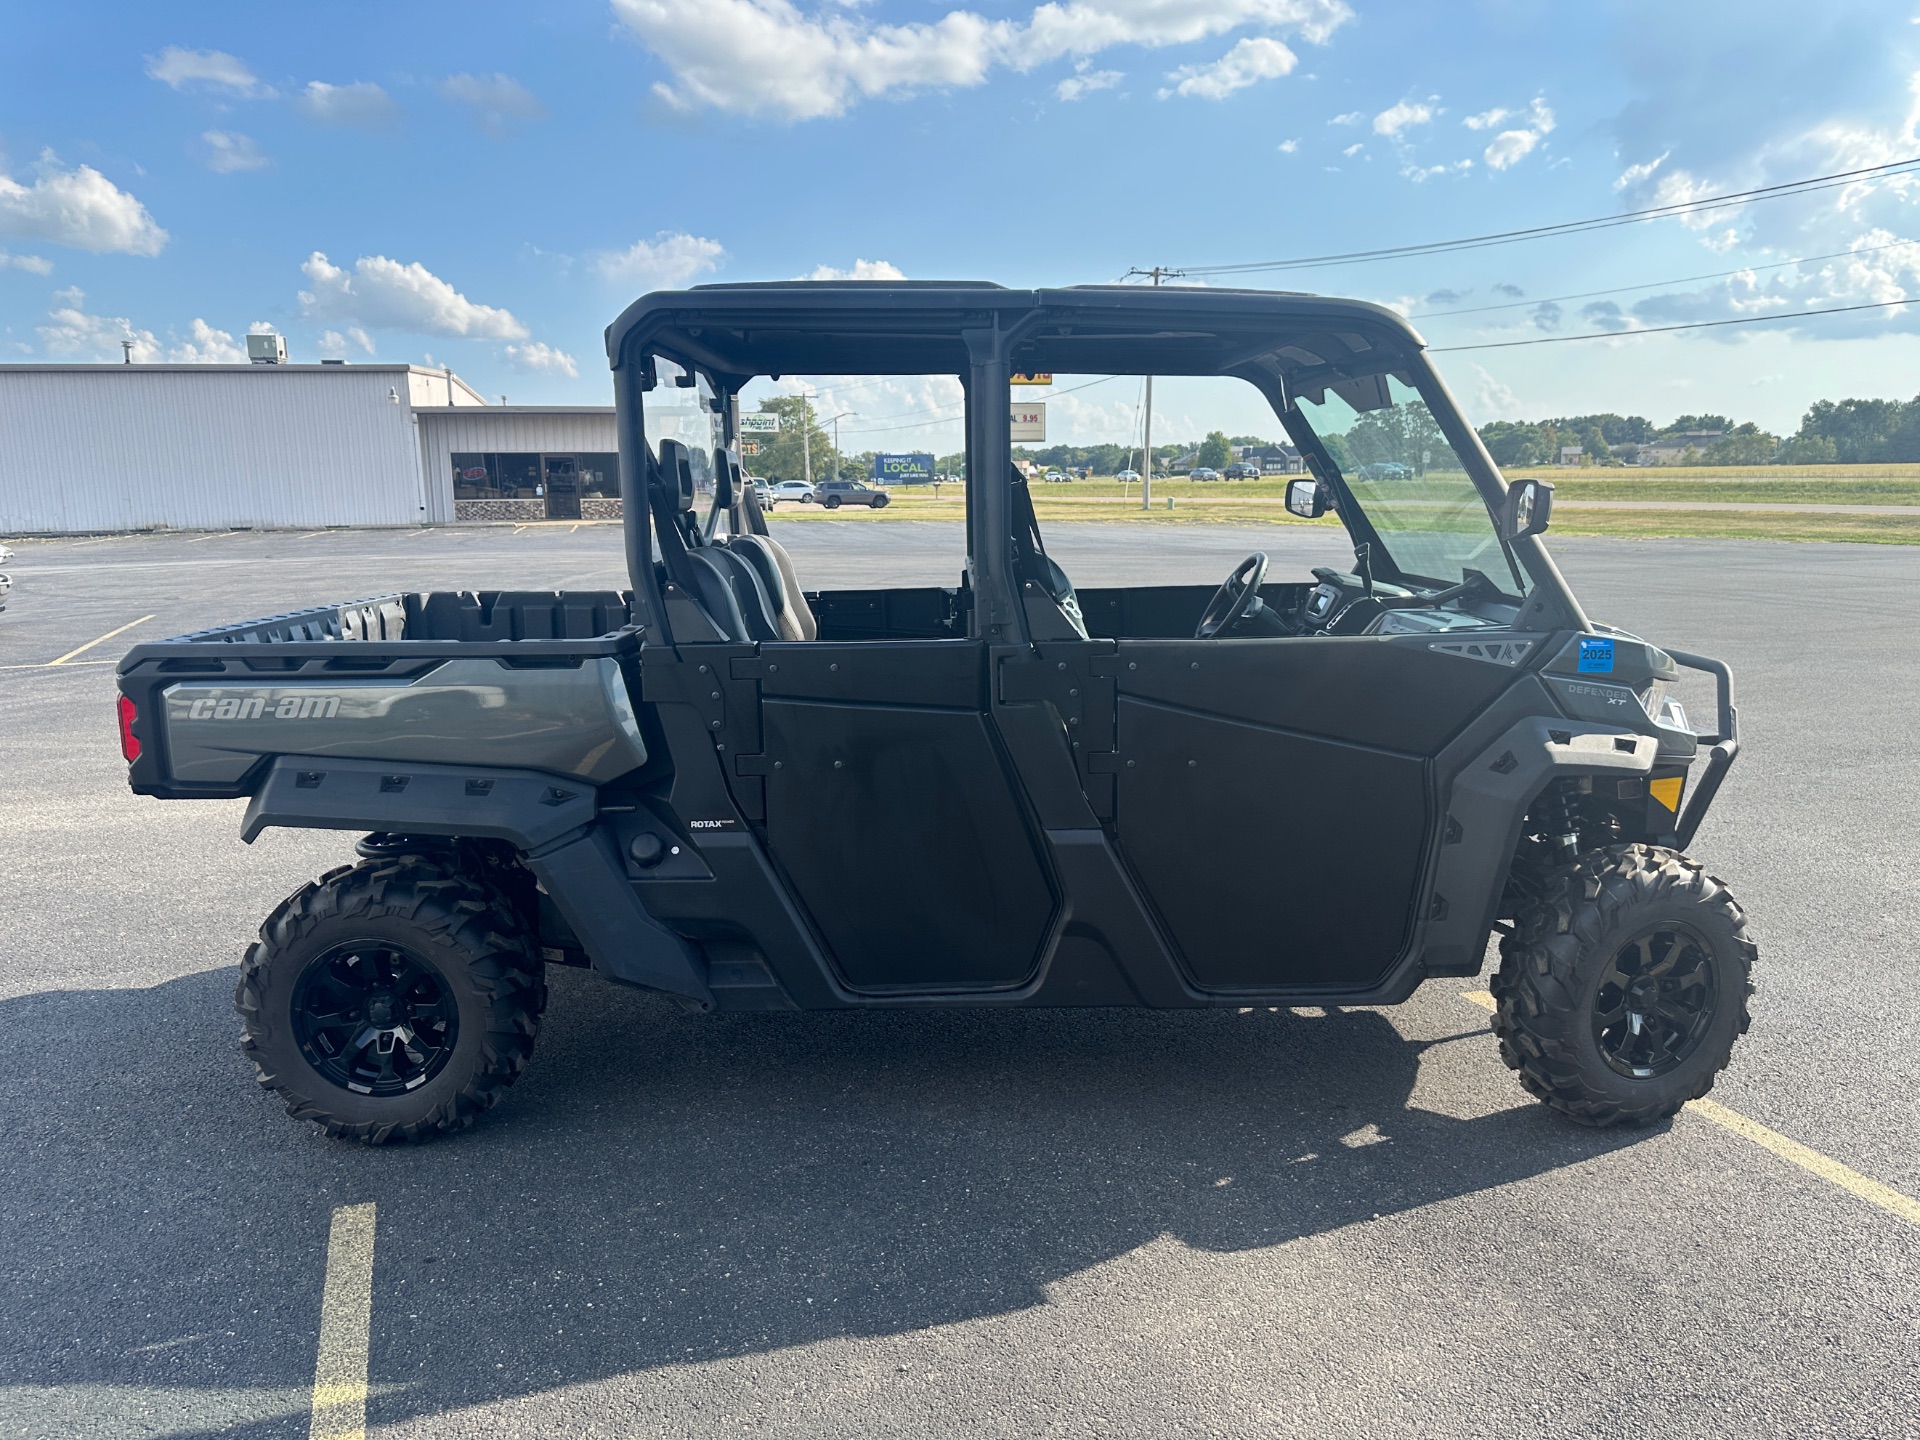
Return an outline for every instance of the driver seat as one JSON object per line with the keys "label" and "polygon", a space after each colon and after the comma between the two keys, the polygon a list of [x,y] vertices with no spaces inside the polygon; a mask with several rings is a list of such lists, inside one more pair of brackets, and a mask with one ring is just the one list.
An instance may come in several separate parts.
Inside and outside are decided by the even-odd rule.
{"label": "driver seat", "polygon": [[738,461],[729,450],[722,446],[715,451],[715,473],[729,487],[731,535],[725,542],[727,550],[753,568],[770,605],[771,619],[784,641],[812,641],[818,638],[818,623],[806,600],[795,567],[786,549],[771,537],[755,491],[744,482]]}

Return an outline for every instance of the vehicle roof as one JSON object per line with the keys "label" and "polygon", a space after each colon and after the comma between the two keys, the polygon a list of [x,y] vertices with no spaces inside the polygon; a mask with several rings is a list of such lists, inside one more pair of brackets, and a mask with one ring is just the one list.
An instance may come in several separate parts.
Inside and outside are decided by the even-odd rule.
{"label": "vehicle roof", "polygon": [[790,281],[708,285],[644,295],[623,312],[605,332],[609,359],[616,368],[642,346],[730,375],[869,373],[962,373],[969,367],[963,332],[981,328],[1030,327],[1031,333],[1015,350],[1016,369],[1063,373],[1224,374],[1268,354],[1287,370],[1342,365],[1385,343],[1398,352],[1425,346],[1403,316],[1371,302],[1290,292],[1187,286],[1090,285],[1053,289],[1015,289],[973,281]]}

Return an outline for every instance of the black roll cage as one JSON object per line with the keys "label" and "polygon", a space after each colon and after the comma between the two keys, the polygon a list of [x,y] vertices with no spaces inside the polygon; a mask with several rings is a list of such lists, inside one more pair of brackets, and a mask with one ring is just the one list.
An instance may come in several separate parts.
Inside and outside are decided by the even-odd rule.
{"label": "black roll cage", "polygon": [[[648,294],[627,308],[605,332],[615,390],[627,563],[634,594],[633,620],[653,643],[673,643],[672,630],[654,562],[652,515],[668,489],[645,439],[641,397],[655,353],[704,374],[719,398],[725,444],[737,441],[737,396],[749,379],[787,374],[955,374],[966,395],[968,552],[977,636],[995,644],[1031,644],[1014,569],[1016,516],[1011,467],[992,462],[1010,454],[1008,397],[1013,372],[1233,376],[1254,384],[1334,497],[1353,543],[1371,545],[1380,579],[1405,579],[1294,400],[1298,394],[1391,373],[1417,389],[1467,470],[1495,525],[1508,487],[1427,358],[1423,339],[1396,312],[1366,302],[1285,292],[1179,287],[1085,286],[1051,290],[1014,290],[983,282],[850,281],[712,285]],[[1515,627],[1540,630],[1589,628],[1584,612],[1536,535],[1509,541],[1509,551],[1533,584]]]}

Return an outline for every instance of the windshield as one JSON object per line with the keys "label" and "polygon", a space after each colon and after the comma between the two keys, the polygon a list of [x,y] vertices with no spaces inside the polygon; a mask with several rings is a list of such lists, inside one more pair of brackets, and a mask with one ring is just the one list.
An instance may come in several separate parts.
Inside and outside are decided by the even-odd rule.
{"label": "windshield", "polygon": [[672,438],[688,448],[696,488],[703,493],[712,488],[714,449],[723,443],[722,421],[715,407],[713,390],[704,374],[692,374],[667,357],[657,356],[653,360],[656,382],[642,393],[643,430],[657,460],[659,441]]}
{"label": "windshield", "polygon": [[1420,393],[1392,376],[1368,377],[1339,387],[1368,408],[1358,409],[1330,386],[1318,400],[1297,396],[1298,409],[1323,444],[1396,569],[1408,576],[1445,586],[1462,583],[1468,570],[1479,571],[1503,592],[1525,595],[1524,573],[1508,558],[1486,504]]}

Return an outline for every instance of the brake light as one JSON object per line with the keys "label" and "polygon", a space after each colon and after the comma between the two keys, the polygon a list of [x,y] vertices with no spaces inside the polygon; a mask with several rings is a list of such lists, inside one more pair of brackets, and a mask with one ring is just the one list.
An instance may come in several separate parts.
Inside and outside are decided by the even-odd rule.
{"label": "brake light", "polygon": [[142,752],[140,742],[134,733],[133,726],[138,717],[137,707],[131,697],[120,695],[117,706],[121,745],[124,759],[130,764],[138,760]]}

